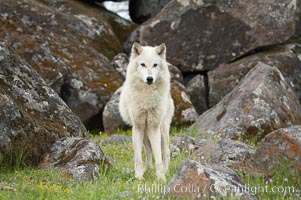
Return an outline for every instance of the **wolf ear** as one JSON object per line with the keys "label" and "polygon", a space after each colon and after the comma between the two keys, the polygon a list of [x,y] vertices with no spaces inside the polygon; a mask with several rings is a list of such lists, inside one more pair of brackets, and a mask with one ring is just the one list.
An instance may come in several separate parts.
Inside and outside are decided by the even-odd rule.
{"label": "wolf ear", "polygon": [[163,59],[166,59],[166,47],[165,43],[162,43],[162,44],[156,47],[156,51],[159,56]]}
{"label": "wolf ear", "polygon": [[133,57],[135,57],[141,54],[143,49],[141,45],[139,43],[135,42],[134,42],[132,46],[131,53]]}

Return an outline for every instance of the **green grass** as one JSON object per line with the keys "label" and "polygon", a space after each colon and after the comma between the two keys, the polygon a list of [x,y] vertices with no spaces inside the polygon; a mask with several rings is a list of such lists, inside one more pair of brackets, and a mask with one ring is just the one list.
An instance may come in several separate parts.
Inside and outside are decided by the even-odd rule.
{"label": "green grass", "polygon": [[[167,183],[161,183],[156,180],[155,171],[154,169],[145,173],[145,180],[142,181],[134,179],[133,164],[133,151],[130,143],[115,145],[109,145],[100,144],[106,155],[110,157],[114,161],[113,168],[105,173],[101,173],[99,179],[94,181],[76,181],[71,179],[59,170],[38,170],[29,168],[14,170],[1,170],[0,175],[0,200],[37,199],[47,199],[51,200],[60,199],[89,199],[93,200],[108,199],[160,199],[160,192],[148,194],[144,192],[138,194],[138,187],[144,185],[151,186],[154,184],[162,184],[162,188],[170,181],[178,169],[183,159],[189,156],[187,153],[182,153],[176,158],[172,158],[169,171],[167,174]],[[245,176],[244,179],[248,187],[257,186],[267,186],[267,191],[260,191],[256,192],[259,199],[300,199],[300,193],[297,189],[301,189],[301,181],[299,177],[289,176],[286,174],[288,169],[284,168],[274,176],[269,178]],[[273,186],[294,186],[295,192],[288,193],[285,197],[283,193],[274,193],[271,191]],[[185,134],[193,136],[195,133],[186,129],[172,128],[172,136]],[[127,191],[133,194],[129,197],[122,197],[121,193]],[[105,137],[104,133],[102,136],[91,136],[94,140],[99,141],[101,137]],[[130,131],[124,134],[130,134]]]}
{"label": "green grass", "polygon": [[[127,143],[115,145],[110,144],[106,145],[100,143],[101,146],[106,156],[111,157],[113,161],[113,168],[105,173],[101,174],[98,180],[89,182],[83,181],[75,181],[69,178],[61,170],[37,170],[28,168],[20,170],[12,170],[2,171],[0,174],[0,186],[7,188],[1,191],[0,192],[0,200],[5,199],[78,199],[122,199],[120,192],[128,191],[132,193],[131,199],[139,199],[143,197],[150,199],[154,199],[161,195],[159,192],[154,194],[138,194],[138,186],[145,184],[150,186],[153,184],[164,184],[156,180],[155,169],[146,172],[144,176],[146,179],[141,181],[134,179],[133,164],[133,152],[131,143]],[[167,182],[172,178],[184,158],[189,155],[182,153],[175,159],[171,159],[170,168],[169,172],[166,174]],[[90,135],[94,140],[99,141],[103,137],[107,136],[103,134],[100,136]],[[123,134],[129,135],[131,133],[127,131]],[[17,190],[12,192],[9,188]],[[174,129],[180,132],[182,129]]]}
{"label": "green grass", "polygon": [[[136,199],[146,195],[139,195],[137,192],[139,184],[145,184],[150,185],[154,183],[161,183],[156,181],[155,170],[148,171],[145,175],[145,180],[141,181],[134,179],[133,166],[132,152],[131,144],[127,143],[122,145],[102,145],[103,151],[114,160],[114,167],[105,174],[101,174],[98,180],[89,182],[83,181],[75,181],[67,177],[62,171],[56,170],[40,170],[28,169],[12,171],[9,171],[0,175],[0,180],[2,186],[10,187],[16,189],[16,192],[5,190],[0,192],[0,199],[116,199],[120,198],[120,192],[129,191],[133,193],[133,198]],[[178,168],[181,161],[186,155],[182,154],[177,159],[173,159],[171,165],[169,173],[167,175],[167,179],[170,180]],[[154,198],[160,195],[160,193],[158,193],[148,197]]]}

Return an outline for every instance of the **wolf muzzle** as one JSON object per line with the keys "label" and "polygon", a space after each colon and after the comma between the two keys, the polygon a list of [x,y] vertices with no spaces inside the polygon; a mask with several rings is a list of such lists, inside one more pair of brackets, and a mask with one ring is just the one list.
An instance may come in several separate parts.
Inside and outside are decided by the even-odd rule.
{"label": "wolf muzzle", "polygon": [[153,83],[153,77],[147,77],[146,80],[147,80],[147,84],[149,84],[149,85]]}

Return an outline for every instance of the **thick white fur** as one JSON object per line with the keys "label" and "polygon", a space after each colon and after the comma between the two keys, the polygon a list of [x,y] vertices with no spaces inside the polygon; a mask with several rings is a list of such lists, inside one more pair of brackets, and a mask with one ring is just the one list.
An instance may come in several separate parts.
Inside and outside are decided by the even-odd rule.
{"label": "thick white fur", "polygon": [[[122,88],[120,99],[119,108],[122,117],[125,122],[132,126],[132,139],[134,151],[134,155],[135,177],[139,179],[143,179],[143,175],[146,169],[150,168],[152,165],[152,153],[154,154],[157,178],[165,180],[165,173],[168,169],[170,157],[169,144],[169,133],[170,125],[174,112],[174,104],[170,94],[170,75],[168,67],[166,63],[166,49],[165,44],[156,47],[140,46],[137,42],[133,46],[129,64],[127,70],[126,79]],[[146,151],[146,168],[143,167],[142,154],[143,143]],[[154,81],[153,84],[147,84],[146,77],[152,77]],[[157,67],[153,65],[157,63]]]}

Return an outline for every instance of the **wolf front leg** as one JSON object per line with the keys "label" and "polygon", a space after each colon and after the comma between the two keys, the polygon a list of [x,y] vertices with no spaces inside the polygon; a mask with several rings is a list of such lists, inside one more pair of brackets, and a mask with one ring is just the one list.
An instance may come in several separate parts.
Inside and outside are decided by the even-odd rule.
{"label": "wolf front leg", "polygon": [[169,133],[170,127],[169,123],[164,123],[166,124],[162,124],[161,131],[162,143],[161,141],[162,147],[162,153],[163,159],[164,171],[167,172],[169,167],[170,158],[169,141]]}
{"label": "wolf front leg", "polygon": [[132,140],[134,152],[134,163],[135,173],[135,177],[139,179],[143,179],[144,170],[143,166],[142,155],[142,151],[144,134],[143,130],[140,129],[135,126],[133,126],[132,133]]}
{"label": "wolf front leg", "polygon": [[146,170],[151,169],[152,167],[152,152],[151,145],[149,139],[147,135],[145,135],[144,138],[144,144],[146,155]]}
{"label": "wolf front leg", "polygon": [[149,128],[148,131],[148,135],[151,145],[152,150],[154,155],[156,168],[156,174],[157,178],[162,180],[165,181],[165,177],[164,168],[162,160],[161,140],[161,135],[160,128],[158,127],[154,128]]}

